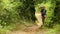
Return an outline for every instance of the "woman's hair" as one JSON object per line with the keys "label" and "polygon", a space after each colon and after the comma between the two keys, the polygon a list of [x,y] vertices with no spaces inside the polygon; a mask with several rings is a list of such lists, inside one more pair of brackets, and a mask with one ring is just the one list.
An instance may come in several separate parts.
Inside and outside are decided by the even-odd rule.
{"label": "woman's hair", "polygon": [[42,6],[39,8],[44,9],[45,9],[45,6]]}
{"label": "woman's hair", "polygon": [[45,8],[45,6],[41,6],[41,8]]}

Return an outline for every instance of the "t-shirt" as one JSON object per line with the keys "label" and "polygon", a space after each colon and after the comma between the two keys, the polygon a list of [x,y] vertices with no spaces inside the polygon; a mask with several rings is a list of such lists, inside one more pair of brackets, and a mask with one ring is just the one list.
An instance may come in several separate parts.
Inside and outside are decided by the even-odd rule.
{"label": "t-shirt", "polygon": [[42,16],[46,15],[46,9],[43,9],[41,10]]}

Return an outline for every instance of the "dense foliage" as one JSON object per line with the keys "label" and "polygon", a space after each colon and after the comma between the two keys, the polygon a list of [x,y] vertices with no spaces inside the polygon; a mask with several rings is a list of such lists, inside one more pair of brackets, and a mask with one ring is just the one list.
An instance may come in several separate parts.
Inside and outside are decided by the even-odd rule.
{"label": "dense foliage", "polygon": [[32,0],[0,0],[0,24],[3,26],[8,25],[12,23],[22,23],[27,21],[28,19],[29,22],[33,21],[34,23],[35,19],[35,12],[34,1]]}
{"label": "dense foliage", "polygon": [[[54,29],[53,30],[51,29],[51,31],[50,30],[48,31],[49,33],[46,34],[52,34],[50,32],[54,32],[54,34],[57,32],[60,32],[60,27],[59,26],[60,26],[60,0],[0,0],[0,34],[3,33],[4,34],[7,31],[8,32],[8,30],[12,29],[17,27],[16,24],[18,24],[18,27],[19,25],[24,24],[24,26],[32,23],[32,24],[35,24],[36,18],[35,18],[35,14],[36,12],[40,12],[41,9],[39,8],[44,5],[46,7],[46,10],[47,10],[47,16],[45,21],[45,24],[43,24],[44,25],[43,28],[45,28],[45,25],[49,27],[53,27],[54,26],[55,27],[55,32]],[[13,26],[13,25],[15,25]],[[56,26],[58,26],[56,27]],[[56,25],[57,24],[57,25]],[[47,30],[48,30],[48,29]],[[4,32],[4,33],[3,32]]]}
{"label": "dense foliage", "polygon": [[60,3],[59,5],[60,1],[58,0],[38,0],[40,1],[34,0],[0,0],[0,25],[4,26],[9,25],[13,23],[22,23],[31,22],[35,22],[36,18],[35,17],[35,12],[39,12],[41,10],[39,8],[43,5],[47,6],[46,7],[47,13],[47,17],[45,23],[46,21],[46,24],[50,26],[52,23],[52,25],[56,23],[59,23],[60,22],[59,18],[60,20],[60,15],[59,17],[60,13],[59,11],[60,7]]}

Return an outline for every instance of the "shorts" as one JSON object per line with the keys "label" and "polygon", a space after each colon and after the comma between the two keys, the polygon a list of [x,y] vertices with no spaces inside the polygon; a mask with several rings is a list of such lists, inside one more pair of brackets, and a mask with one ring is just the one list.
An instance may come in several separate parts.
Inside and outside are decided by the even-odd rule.
{"label": "shorts", "polygon": [[43,18],[46,18],[46,15],[42,15]]}

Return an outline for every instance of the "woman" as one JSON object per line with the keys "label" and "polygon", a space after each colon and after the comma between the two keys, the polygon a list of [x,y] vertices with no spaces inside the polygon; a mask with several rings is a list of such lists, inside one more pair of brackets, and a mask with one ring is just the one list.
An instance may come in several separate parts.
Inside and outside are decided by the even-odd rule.
{"label": "woman", "polygon": [[45,6],[43,6],[42,5],[41,10],[42,19],[43,25],[46,17],[46,11]]}

